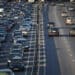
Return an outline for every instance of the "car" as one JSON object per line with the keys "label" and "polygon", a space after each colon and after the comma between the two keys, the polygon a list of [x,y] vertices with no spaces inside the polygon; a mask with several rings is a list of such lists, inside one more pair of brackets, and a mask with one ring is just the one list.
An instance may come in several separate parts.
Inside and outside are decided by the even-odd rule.
{"label": "car", "polygon": [[48,35],[51,36],[59,36],[59,32],[57,28],[49,28],[48,31]]}
{"label": "car", "polygon": [[15,30],[12,34],[13,39],[17,38],[22,37],[22,32],[19,30]]}
{"label": "car", "polygon": [[0,27],[1,25],[4,26],[6,29],[6,31],[10,31],[11,29],[15,24],[12,20],[8,20],[5,16],[5,18],[0,18]]}
{"label": "car", "polygon": [[[22,45],[18,44],[15,44],[10,50],[9,55],[8,62],[7,60],[7,65],[11,70],[16,71],[24,71],[24,67],[23,58],[23,51],[20,47]],[[18,45],[19,47],[17,47]]]}
{"label": "car", "polygon": [[8,67],[13,71],[24,71],[25,69],[23,59],[17,56],[16,56],[13,58],[8,60]]}
{"label": "car", "polygon": [[22,37],[16,39],[14,39],[14,43],[18,43],[22,44],[24,50],[29,50],[29,44],[28,40]]}
{"label": "car", "polygon": [[55,25],[55,23],[53,22],[49,22],[47,25],[48,28],[56,26]]}
{"label": "car", "polygon": [[26,24],[21,26],[20,25],[20,30],[30,31],[31,30],[31,26]]}
{"label": "car", "polygon": [[22,44],[18,43],[13,43],[11,50],[12,49],[22,49]]}
{"label": "car", "polygon": [[8,20],[7,23],[7,31],[9,31],[17,24],[13,21],[15,20]]}
{"label": "car", "polygon": [[61,14],[62,17],[67,17],[68,16],[67,12],[63,11]]}
{"label": "car", "polygon": [[73,7],[68,7],[68,10],[71,11],[75,11],[75,8]]}
{"label": "car", "polygon": [[10,52],[10,54],[15,54],[16,57],[19,53],[20,55],[22,51],[19,49],[12,49]]}
{"label": "car", "polygon": [[20,27],[21,32],[22,31],[23,36],[28,36],[29,32],[31,29],[31,22],[30,24],[28,23],[23,23]]}
{"label": "car", "polygon": [[21,54],[19,55],[23,56],[23,51],[21,47],[21,49],[19,48],[15,49],[11,48],[10,53],[11,54],[16,54],[14,55]]}
{"label": "car", "polygon": [[7,34],[5,28],[6,27],[0,27],[0,42],[4,42],[6,40],[6,36]]}
{"label": "car", "polygon": [[23,37],[27,37],[29,33],[27,30],[21,30],[22,32]]}
{"label": "car", "polygon": [[66,25],[73,25],[73,21],[71,17],[67,17],[65,20]]}
{"label": "car", "polygon": [[75,36],[75,28],[71,28],[69,32],[70,37],[71,36]]}
{"label": "car", "polygon": [[23,56],[23,51],[22,44],[18,43],[13,43],[12,47],[10,49],[10,55],[13,54]]}
{"label": "car", "polygon": [[[15,55],[16,56],[20,58],[24,57],[23,56],[22,52],[23,54],[22,50],[23,51],[24,50],[18,49],[10,49],[10,51],[8,61],[8,63],[10,59],[14,59]],[[21,52],[17,52],[17,51],[21,51]],[[14,52],[14,50],[15,50],[15,51]]]}

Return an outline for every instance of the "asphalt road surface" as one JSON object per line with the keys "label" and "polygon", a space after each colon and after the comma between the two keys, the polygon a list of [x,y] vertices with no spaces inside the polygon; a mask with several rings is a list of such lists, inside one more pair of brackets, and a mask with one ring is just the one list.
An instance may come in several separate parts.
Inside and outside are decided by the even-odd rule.
{"label": "asphalt road surface", "polygon": [[44,14],[44,25],[45,35],[45,39],[46,53],[47,61],[46,74],[49,75],[49,74],[54,75],[60,75],[60,71],[58,59],[55,45],[54,40],[54,38],[53,37],[49,37],[48,34],[47,23],[48,25],[49,19],[48,13],[51,14],[52,10],[49,10],[49,5],[47,3],[44,7],[43,16]]}
{"label": "asphalt road surface", "polygon": [[[56,49],[59,61],[60,67],[60,69],[61,75],[75,75],[74,68],[75,70],[75,60],[74,47],[75,49],[74,45],[75,41],[74,43],[74,37],[65,36],[68,35],[69,31],[69,29],[59,29],[60,36],[61,34],[64,36],[54,37]],[[50,21],[56,22],[55,23],[57,28],[58,27],[66,27],[66,25],[65,25],[63,17],[61,17],[61,11],[63,10],[62,7],[58,6],[50,6],[49,11],[50,9],[49,13],[51,13],[49,16]]]}
{"label": "asphalt road surface", "polygon": [[[64,11],[68,11],[68,12],[69,16],[75,16],[75,15],[73,15],[73,13],[67,10],[68,6],[70,5],[69,3],[63,7],[64,6],[57,5],[53,6],[48,3],[44,4],[45,5],[41,4],[40,5],[38,4],[33,4],[17,3],[19,4],[16,3],[16,5],[13,5],[15,4],[7,5],[12,7],[14,6],[16,9],[19,9],[15,7],[17,7],[18,4],[20,10],[22,9],[22,10],[25,14],[28,14],[32,7],[32,13],[26,16],[28,17],[29,15],[32,16],[31,23],[32,21],[32,26],[27,39],[29,40],[29,51],[24,52],[23,54],[23,58],[25,69],[25,71],[23,72],[14,72],[15,75],[75,75],[75,45],[74,46],[75,42],[75,37],[70,37],[68,36],[69,34],[69,30],[71,29],[59,29],[59,34],[63,36],[55,37],[50,37],[48,36],[48,32],[47,25],[49,21],[51,22],[55,22],[55,26],[58,27],[68,27],[65,23],[65,19],[61,16],[61,12]],[[10,69],[7,66],[7,61],[9,57],[10,47],[11,49],[12,43],[12,35],[13,31],[17,29],[19,30],[21,25],[21,24],[25,18],[24,16],[21,16],[19,20],[18,21],[19,24],[14,26],[8,34],[7,32],[6,42],[2,43],[1,46],[2,44],[0,51],[0,69]],[[23,4],[25,5],[22,5]]]}

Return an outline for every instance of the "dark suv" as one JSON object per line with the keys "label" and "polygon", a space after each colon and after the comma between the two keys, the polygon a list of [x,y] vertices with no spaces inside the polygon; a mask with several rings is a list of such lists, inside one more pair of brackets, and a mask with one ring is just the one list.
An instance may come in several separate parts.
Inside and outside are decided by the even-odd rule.
{"label": "dark suv", "polygon": [[14,71],[24,71],[25,67],[24,69],[24,64],[22,60],[23,59],[11,59],[8,63],[9,68]]}

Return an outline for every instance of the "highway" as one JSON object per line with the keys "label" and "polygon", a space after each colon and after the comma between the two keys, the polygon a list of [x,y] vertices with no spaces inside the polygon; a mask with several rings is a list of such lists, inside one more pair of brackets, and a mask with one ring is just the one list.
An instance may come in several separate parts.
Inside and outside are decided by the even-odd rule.
{"label": "highway", "polygon": [[[41,5],[39,8],[41,7],[41,8],[38,12],[38,4],[34,4],[24,3],[24,4],[22,7],[23,2],[21,5],[21,3],[17,4],[19,3],[16,3],[16,7],[13,2],[12,4],[10,4],[12,5],[9,4],[10,7],[11,5],[14,6],[16,9],[15,13],[16,12],[14,15],[13,13],[14,17],[16,13],[17,16],[18,11],[17,13],[18,9],[19,10],[25,13],[26,14],[25,18],[24,16],[20,16],[20,19],[16,20],[18,21],[18,25],[16,25],[12,28],[10,32],[7,33],[7,35],[6,42],[5,42],[1,44],[0,59],[1,57],[0,62],[0,69],[9,69],[8,65],[7,67],[7,62],[10,56],[9,55],[10,49],[13,43],[12,40],[13,36],[12,38],[12,34],[15,30],[19,30],[21,25],[22,25],[23,21],[26,17],[29,18],[27,17],[32,17],[31,22],[32,22],[32,26],[30,32],[29,31],[29,36],[27,38],[29,42],[29,50],[24,52],[23,55],[23,59],[25,70],[24,72],[14,72],[15,75],[45,75],[46,73],[46,60],[45,47],[44,36],[43,21],[43,15],[41,11],[42,7]],[[29,11],[31,11],[33,12],[29,14]],[[12,14],[11,17],[13,17]],[[21,6],[21,10],[20,8]],[[7,18],[8,20],[8,17]]]}
{"label": "highway", "polygon": [[[75,75],[74,68],[75,70],[75,59],[74,48],[75,50],[74,43],[75,43],[74,40],[75,42],[74,37],[65,36],[68,35],[69,31],[69,29],[60,29],[59,32],[61,36],[61,34],[64,36],[54,37],[55,45],[56,49],[59,62],[60,66],[60,69],[61,75]],[[49,20],[53,22],[55,22],[57,28],[58,27],[66,27],[66,25],[65,25],[63,17],[61,17],[61,11],[63,10],[62,7],[58,6],[49,6],[49,14],[50,12],[49,16]]]}
{"label": "highway", "polygon": [[45,41],[46,51],[46,55],[47,59],[45,60],[47,60],[46,73],[47,75],[51,74],[52,75],[60,75],[60,71],[58,59],[56,51],[55,43],[54,42],[54,38],[53,37],[49,37],[48,34],[47,23],[48,25],[49,19],[48,13],[51,14],[50,12],[53,10],[49,11],[49,5],[47,4],[45,4],[44,7],[43,15],[44,19],[44,28],[45,32],[44,30],[45,34]]}
{"label": "highway", "polygon": [[[69,36],[69,33],[70,29],[68,28],[66,30],[66,27],[72,27],[73,26],[68,26],[65,24],[65,20],[61,15],[61,14],[63,11],[67,11],[67,13],[70,17],[71,15],[74,19],[74,15],[75,16],[73,12],[68,11],[68,7],[72,5],[68,3],[63,6],[59,5],[60,4],[52,5],[49,3],[43,3],[45,4],[39,3],[40,4],[36,3],[35,4],[25,3],[20,2],[18,3],[14,3],[8,4],[3,7],[4,8],[7,10],[8,5],[9,7],[10,12],[9,12],[7,17],[4,17],[4,19],[8,19],[13,18],[18,16],[19,17],[16,21],[17,23],[8,33],[7,31],[6,41],[2,43],[1,42],[0,53],[0,70],[3,69],[9,69],[8,65],[7,67],[7,62],[10,56],[9,57],[10,50],[13,44],[13,38],[12,33],[16,30],[20,30],[22,26],[22,24],[26,24],[25,18],[30,18],[30,21],[26,23],[31,23],[31,28],[29,32],[28,37],[24,37],[28,42],[29,50],[24,51],[23,54],[23,59],[25,70],[22,72],[14,72],[13,71],[14,75],[75,75],[75,43],[75,37],[73,37]],[[53,37],[49,37],[48,34],[48,30],[47,25],[49,22],[53,22],[55,23],[55,27],[64,27],[64,30],[63,28],[59,28],[59,35],[61,36]],[[13,8],[14,5],[14,10]],[[22,13],[23,11],[23,15]],[[4,20],[3,21],[4,23]]]}
{"label": "highway", "polygon": [[[30,34],[30,50],[29,51],[24,53],[24,57],[25,65],[26,68],[24,72],[19,72],[21,73],[15,72],[15,75],[45,75],[46,74],[45,70],[46,72],[46,62],[45,47],[44,37],[43,22],[43,17],[41,12],[40,10],[38,14],[37,10],[39,10],[37,8],[38,4],[34,4],[32,5],[33,9],[33,13],[31,14],[33,18],[32,21],[32,28]],[[39,18],[38,16],[39,14]]]}

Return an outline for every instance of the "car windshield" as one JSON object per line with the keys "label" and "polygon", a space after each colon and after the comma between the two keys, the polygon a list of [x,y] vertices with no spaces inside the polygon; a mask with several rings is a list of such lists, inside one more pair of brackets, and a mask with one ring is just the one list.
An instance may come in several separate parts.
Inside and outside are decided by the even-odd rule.
{"label": "car windshield", "polygon": [[25,44],[26,42],[26,40],[18,40],[17,43],[20,43]]}
{"label": "car windshield", "polygon": [[10,53],[10,57],[12,58],[16,56],[22,57],[21,56],[23,55],[19,54]]}
{"label": "car windshield", "polygon": [[54,24],[54,22],[49,22],[49,24]]}
{"label": "car windshield", "polygon": [[31,18],[27,18],[24,20],[29,21],[31,20]]}
{"label": "car windshield", "polygon": [[72,28],[72,30],[75,30],[75,28]]}
{"label": "car windshield", "polygon": [[12,60],[11,65],[13,66],[17,66],[21,67],[21,65],[23,65],[22,59],[12,59],[11,62]]}
{"label": "car windshield", "polygon": [[49,30],[50,30],[53,31],[51,30],[58,31],[58,29],[56,28],[49,28]]}
{"label": "car windshield", "polygon": [[2,34],[0,34],[0,37],[4,37],[4,35]]}
{"label": "car windshield", "polygon": [[15,31],[14,36],[18,36],[21,35],[21,32],[16,32]]}
{"label": "car windshield", "polygon": [[13,45],[13,47],[14,49],[21,48],[21,45]]}
{"label": "car windshield", "polygon": [[25,28],[26,28],[30,29],[31,27],[32,26],[24,25],[22,26]]}
{"label": "car windshield", "polygon": [[18,49],[12,49],[11,52],[14,53],[19,53],[23,51],[19,49]]}
{"label": "car windshield", "polygon": [[50,28],[53,30],[58,30],[58,28]]}

